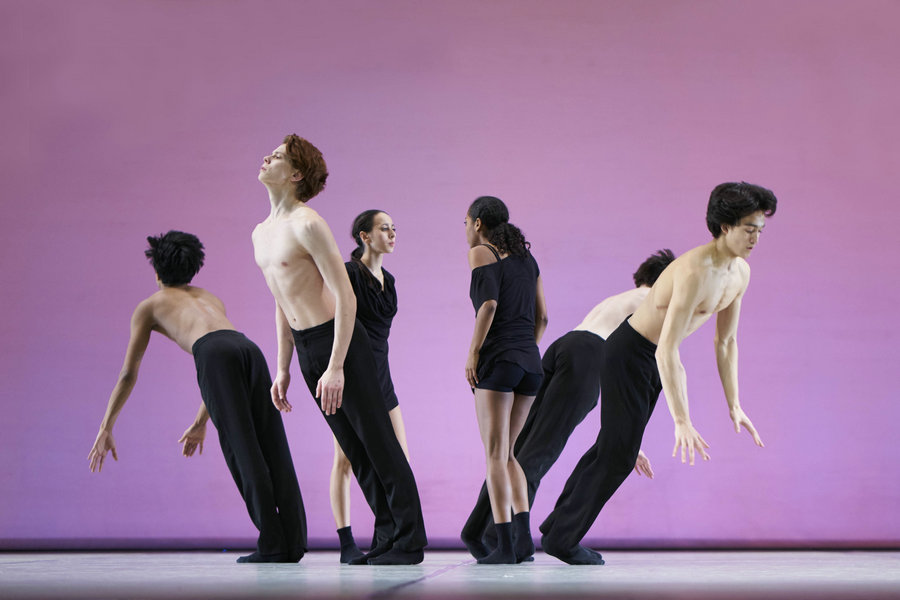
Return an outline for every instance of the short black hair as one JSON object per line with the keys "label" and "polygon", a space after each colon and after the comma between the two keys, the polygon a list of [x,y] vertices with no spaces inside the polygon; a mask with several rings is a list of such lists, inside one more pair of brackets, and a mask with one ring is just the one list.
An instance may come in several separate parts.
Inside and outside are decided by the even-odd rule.
{"label": "short black hair", "polygon": [[777,204],[777,199],[772,191],[763,187],[743,182],[738,183],[731,182],[721,184],[715,187],[710,196],[707,211],[707,225],[714,238],[718,238],[722,232],[722,225],[737,226],[744,217],[760,211],[767,217],[772,216],[775,212]]}
{"label": "short black hair", "polygon": [[145,252],[145,256],[149,259],[161,282],[166,286],[184,285],[189,283],[203,265],[205,256],[203,245],[195,235],[178,231],[172,230],[157,237],[148,236],[147,241],[150,247]]}
{"label": "short black hair", "polygon": [[675,259],[674,253],[669,249],[662,249],[653,254],[642,263],[633,275],[634,282],[636,287],[645,285],[651,288],[665,268]]}

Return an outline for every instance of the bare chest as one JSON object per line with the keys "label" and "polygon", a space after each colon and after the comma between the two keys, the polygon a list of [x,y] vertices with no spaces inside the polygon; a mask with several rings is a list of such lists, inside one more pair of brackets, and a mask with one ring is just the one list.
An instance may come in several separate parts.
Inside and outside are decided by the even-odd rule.
{"label": "bare chest", "polygon": [[720,312],[731,304],[737,297],[740,292],[742,286],[740,276],[736,273],[729,273],[719,278],[716,278],[708,283],[708,290],[698,307],[696,312],[698,316],[704,315],[708,318],[711,315]]}

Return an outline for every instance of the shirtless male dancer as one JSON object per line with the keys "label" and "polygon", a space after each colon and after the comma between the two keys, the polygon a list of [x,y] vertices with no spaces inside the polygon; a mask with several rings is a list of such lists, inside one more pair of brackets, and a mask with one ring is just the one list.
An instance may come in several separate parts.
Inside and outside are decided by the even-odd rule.
{"label": "shirtless male dancer", "polygon": [[153,330],[171,339],[194,357],[203,402],[195,420],[182,437],[184,456],[192,456],[197,449],[202,453],[207,421],[211,418],[218,432],[223,456],[245,502],[252,521],[260,532],[255,553],[238,558],[236,562],[298,562],[308,547],[305,512],[280,413],[269,403],[271,379],[263,354],[255,344],[236,330],[226,316],[222,301],[206,290],[188,284],[203,265],[203,246],[195,235],[171,231],[159,237],[147,237],[150,247],[145,253],[156,271],[159,290],[137,305],[131,320],[131,332],[123,367],[110,398],[99,432],[88,457],[91,471],[100,471],[108,451],[118,460],[112,429],[136,382],[138,371]]}
{"label": "shirtless male dancer", "polygon": [[[632,277],[636,287],[605,299],[595,306],[578,326],[552,343],[542,357],[543,381],[514,447],[514,454],[526,477],[528,489],[528,505],[532,506],[540,481],[559,457],[574,430],[597,404],[600,391],[599,364],[605,340],[615,328],[637,308],[664,269],[675,259],[673,253],[667,249],[657,252],[642,263]],[[488,489],[483,485],[479,498],[463,529],[461,537],[469,551],[477,558],[487,555],[496,544]],[[652,479],[653,472],[648,458],[640,451],[634,469]]]}
{"label": "shirtless male dancer", "polygon": [[395,434],[383,398],[374,359],[366,331],[356,319],[356,300],[341,256],[328,224],[305,203],[323,190],[328,173],[322,154],[309,141],[292,134],[265,158],[257,179],[268,189],[271,206],[270,216],[256,227],[252,235],[255,258],[276,301],[276,331],[278,342],[277,373],[271,390],[272,402],[282,411],[289,412],[292,408],[286,397],[292,353],[296,345],[301,372],[346,457],[375,516],[375,545],[369,553],[352,560],[349,564],[419,564],[423,559],[423,549],[427,542],[419,497],[414,476]]}
{"label": "shirtless male dancer", "polygon": [[601,554],[579,545],[601,510],[634,467],[644,430],[662,389],[675,423],[674,457],[680,449],[683,464],[688,456],[693,466],[696,452],[708,461],[707,444],[690,422],[685,373],[679,354],[680,343],[715,314],[715,351],[719,374],[735,431],[745,427],[760,448],[764,443],[740,405],[738,392],[736,335],[742,298],[749,283],[750,269],[746,259],[758,241],[767,217],[775,214],[777,199],[770,190],[743,182],[721,184],[712,191],[707,210],[707,225],[714,239],[681,255],[664,271],[631,317],[623,321],[606,341],[600,362],[601,428],[595,443],[578,462],[551,514],[541,525],[543,551],[570,564],[604,564]]}

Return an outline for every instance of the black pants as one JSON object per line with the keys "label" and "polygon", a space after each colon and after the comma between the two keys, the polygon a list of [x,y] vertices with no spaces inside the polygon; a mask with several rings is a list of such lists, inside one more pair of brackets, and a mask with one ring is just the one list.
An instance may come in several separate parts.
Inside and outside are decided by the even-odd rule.
{"label": "black pants", "polygon": [[[413,473],[394,432],[383,398],[368,337],[361,323],[357,319],[344,362],[344,386],[342,404],[334,415],[325,415],[326,420],[351,466],[365,497],[375,516],[375,539],[377,543],[389,543],[401,550],[410,552],[422,549],[427,543],[419,496]],[[302,374],[313,396],[319,379],[328,366],[334,339],[334,320],[317,326],[293,333]],[[321,407],[321,399],[316,399],[317,404]]]}
{"label": "black pants", "polygon": [[[571,331],[552,343],[542,358],[543,381],[521,431],[514,445],[514,454],[527,479],[529,507],[533,503],[540,481],[559,457],[573,431],[596,405],[600,389],[599,365],[604,339],[588,331]],[[487,533],[487,541],[493,546],[493,521],[489,495],[485,484],[481,489],[477,502],[463,529],[463,536],[481,541]]]}
{"label": "black pants", "polygon": [[221,448],[228,467],[245,502],[252,521],[259,531],[257,549],[260,554],[301,553],[307,550],[307,530],[303,503],[280,413],[271,402],[271,378],[263,354],[255,344],[238,331],[222,330],[205,334],[192,347],[201,395],[211,419],[218,432]]}
{"label": "black pants", "polygon": [[567,481],[554,509],[540,527],[544,545],[564,550],[574,548],[587,533],[605,504],[633,470],[640,447],[644,430],[662,389],[655,357],[656,345],[637,333],[626,320],[610,335],[605,344],[600,364],[601,406],[601,427],[596,442],[582,457]]}

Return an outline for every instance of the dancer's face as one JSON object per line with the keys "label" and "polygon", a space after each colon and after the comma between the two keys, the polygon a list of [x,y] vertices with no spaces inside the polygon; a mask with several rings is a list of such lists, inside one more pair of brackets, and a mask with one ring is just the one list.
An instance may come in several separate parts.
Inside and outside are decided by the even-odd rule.
{"label": "dancer's face", "polygon": [[392,253],[394,250],[396,239],[396,228],[390,216],[385,213],[378,213],[373,220],[373,229],[369,232],[361,232],[361,239],[373,252],[381,254]]}
{"label": "dancer's face", "polygon": [[258,176],[259,181],[269,184],[283,184],[289,182],[295,183],[302,179],[302,175],[294,169],[286,154],[286,144],[282,144],[265,157]]}
{"label": "dancer's face", "polygon": [[738,225],[732,226],[723,226],[723,234],[726,246],[731,253],[744,259],[748,258],[754,247],[758,244],[761,232],[765,226],[766,217],[762,211],[758,211],[741,219]]}

